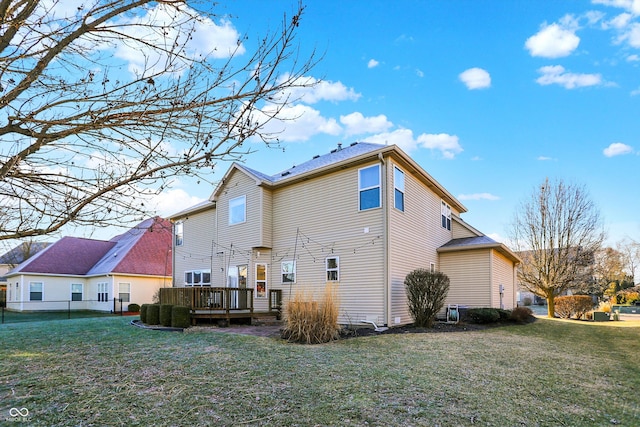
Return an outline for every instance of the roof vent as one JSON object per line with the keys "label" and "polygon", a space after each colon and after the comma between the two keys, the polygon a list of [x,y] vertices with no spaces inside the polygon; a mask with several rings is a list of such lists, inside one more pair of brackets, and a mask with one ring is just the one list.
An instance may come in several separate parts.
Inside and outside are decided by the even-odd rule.
{"label": "roof vent", "polygon": [[320,157],[320,155],[315,155],[314,154],[313,159],[316,159]]}
{"label": "roof vent", "polygon": [[290,174],[292,172],[288,171],[286,171],[282,173],[281,176],[286,176]]}
{"label": "roof vent", "polygon": [[342,144],[341,142],[336,145],[338,145],[338,149],[337,149],[338,151],[342,150]]}
{"label": "roof vent", "polygon": [[358,142],[354,142],[350,144],[350,146],[354,146],[358,144]]}

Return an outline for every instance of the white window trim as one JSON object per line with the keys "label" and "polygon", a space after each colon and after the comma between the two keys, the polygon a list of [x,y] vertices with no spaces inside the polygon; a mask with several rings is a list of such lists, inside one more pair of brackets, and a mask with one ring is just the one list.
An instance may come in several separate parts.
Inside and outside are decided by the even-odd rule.
{"label": "white window trim", "polygon": [[[446,229],[450,231],[451,229],[451,209],[450,205],[443,200],[441,200],[441,226]],[[443,217],[446,221],[446,225],[442,225],[442,221]]]}
{"label": "white window trim", "polygon": [[[394,208],[402,212],[406,211],[405,210],[406,199],[405,194],[405,183],[406,177],[405,172],[398,167],[394,165],[394,173],[393,177],[394,183],[394,193],[393,197],[394,203]],[[397,191],[401,192],[403,197],[402,196],[403,204],[402,209],[396,205],[396,197],[395,192]],[[402,173],[402,187],[398,186],[398,183],[396,179],[396,172]]]}
{"label": "white window trim", "polygon": [[[121,294],[128,294],[129,296],[128,301],[122,301],[125,302],[130,303],[131,301],[131,283],[129,282],[119,282],[118,285],[118,299],[122,299]],[[122,292],[122,285],[128,285],[128,292]]]}
{"label": "white window trim", "polygon": [[[381,168],[379,164],[374,164],[376,165],[372,165],[358,169],[358,211],[366,211],[381,208],[382,204],[382,194],[381,181],[382,183],[381,174]],[[360,202],[361,196],[361,192],[369,190],[374,189],[379,188],[378,197],[378,205],[373,207],[362,209]],[[360,172],[371,168],[378,168],[378,184],[373,186],[365,187],[363,189],[361,182],[361,176]]]}
{"label": "white window trim", "polygon": [[[211,286],[211,269],[195,269],[193,270],[186,270],[184,273],[184,282],[185,286]],[[196,273],[200,274],[200,278],[201,278],[200,282],[195,282],[195,275]],[[209,281],[207,282],[203,281],[205,274],[209,274]],[[191,274],[192,282],[187,282],[187,274]]]}
{"label": "white window trim", "polygon": [[[174,224],[174,240],[175,246],[183,246],[184,244],[184,223],[181,221],[179,221]],[[178,240],[178,237],[180,237],[180,240]]]}
{"label": "white window trim", "polygon": [[[325,259],[325,267],[326,273],[325,277],[327,282],[339,282],[340,280],[340,261],[339,256],[330,256]],[[329,268],[329,260],[331,259],[335,259],[336,261],[336,268]],[[334,272],[334,270],[337,274],[337,275],[336,279],[330,279],[329,276],[330,272]]]}
{"label": "white window trim", "polygon": [[[108,302],[109,300],[109,283],[107,282],[101,282],[97,283],[97,296],[98,302]],[[101,299],[101,294],[105,294],[105,295],[104,299]]]}
{"label": "white window trim", "polygon": [[[255,278],[254,289],[256,298],[264,299],[268,298],[268,265],[265,263],[255,263]],[[258,280],[258,266],[263,266],[265,273],[265,280]],[[258,284],[264,282],[264,296],[258,296]]]}
{"label": "white window trim", "polygon": [[[229,208],[228,207],[229,213],[228,211],[229,217],[229,225],[235,225],[245,223],[247,214],[247,209],[246,194],[229,200],[228,204]],[[243,206],[243,217],[242,221],[233,222],[232,218],[232,214],[233,208],[238,206]]]}
{"label": "white window trim", "polygon": [[436,263],[432,262],[430,264],[430,271],[431,273],[435,273],[436,269],[435,264]]}
{"label": "white window trim", "polygon": [[70,300],[73,301],[73,293],[74,295],[73,289],[74,285],[79,285],[81,290],[80,293],[80,300],[75,300],[78,301],[83,301],[84,299],[84,284],[80,283],[71,283],[70,286]]}
{"label": "white window trim", "polygon": [[[282,285],[283,284],[289,284],[293,283],[295,284],[297,279],[296,268],[296,263],[293,259],[288,261],[282,261],[281,264],[281,272],[280,277]],[[285,264],[292,264],[294,270],[290,273],[285,273],[284,268],[283,268]],[[293,280],[291,281],[285,281],[284,279],[284,275],[287,274],[293,274]]]}
{"label": "white window trim", "polygon": [[[29,282],[29,301],[45,301],[44,284],[44,282]],[[40,290],[41,295],[41,299],[39,300],[32,300],[31,297],[31,291],[32,293],[31,286],[35,284],[40,284],[41,288],[41,292]]]}

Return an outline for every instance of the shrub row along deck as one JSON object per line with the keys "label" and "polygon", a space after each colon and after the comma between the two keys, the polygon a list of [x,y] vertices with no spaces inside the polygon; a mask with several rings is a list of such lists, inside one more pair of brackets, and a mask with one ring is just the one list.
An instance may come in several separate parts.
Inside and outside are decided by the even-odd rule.
{"label": "shrub row along deck", "polygon": [[267,316],[279,316],[281,311],[282,295],[282,290],[269,290],[269,305],[267,311],[259,311],[254,309],[253,300],[254,289],[240,288],[210,287],[204,286],[202,287],[185,287],[161,288],[159,294],[160,304],[165,304],[185,306],[190,308],[192,321],[195,325],[196,319],[223,319],[228,321],[234,318],[249,318],[252,322],[256,319]]}

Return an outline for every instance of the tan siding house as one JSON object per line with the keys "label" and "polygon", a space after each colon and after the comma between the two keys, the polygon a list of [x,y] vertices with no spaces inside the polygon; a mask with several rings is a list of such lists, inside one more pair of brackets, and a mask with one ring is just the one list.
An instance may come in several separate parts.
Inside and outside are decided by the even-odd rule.
{"label": "tan siding house", "polygon": [[[205,286],[253,289],[254,311],[267,310],[269,290],[281,290],[284,301],[299,290],[319,295],[328,283],[335,284],[340,301],[340,322],[350,324],[372,321],[379,325],[395,326],[411,323],[404,284],[405,275],[418,268],[443,271],[451,277],[450,303],[474,306],[513,307],[514,289],[503,290],[501,301],[498,286],[513,287],[513,274],[518,258],[505,246],[495,242],[462,221],[458,216],[467,209],[404,152],[397,147],[355,142],[275,175],[267,175],[238,164],[233,164],[207,202],[172,216],[175,227],[184,238],[181,247],[174,247],[174,286]],[[211,260],[211,283],[185,282],[184,275],[201,267],[202,260]]]}

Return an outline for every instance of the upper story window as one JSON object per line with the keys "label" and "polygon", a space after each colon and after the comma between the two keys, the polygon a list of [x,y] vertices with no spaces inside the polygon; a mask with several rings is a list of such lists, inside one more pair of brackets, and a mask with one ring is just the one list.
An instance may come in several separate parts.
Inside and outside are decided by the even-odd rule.
{"label": "upper story window", "polygon": [[328,257],[326,260],[326,281],[339,281],[339,257]]}
{"label": "upper story window", "polygon": [[245,195],[229,200],[229,223],[230,225],[242,223],[246,221],[246,197]]}
{"label": "upper story window", "polygon": [[175,222],[174,226],[175,246],[182,246],[183,244],[184,235],[183,230],[183,222]]}
{"label": "upper story window", "polygon": [[441,204],[441,223],[442,227],[448,230],[451,230],[451,208],[446,202],[442,201]]}
{"label": "upper story window", "polygon": [[359,169],[358,184],[359,182],[359,209],[364,210],[381,207],[380,172],[380,165],[375,165],[365,168]]}
{"label": "upper story window", "polygon": [[405,176],[403,171],[396,167],[394,167],[394,204],[395,208],[401,211],[404,211],[405,189]]}

